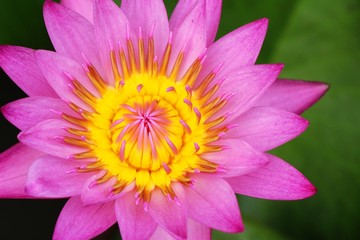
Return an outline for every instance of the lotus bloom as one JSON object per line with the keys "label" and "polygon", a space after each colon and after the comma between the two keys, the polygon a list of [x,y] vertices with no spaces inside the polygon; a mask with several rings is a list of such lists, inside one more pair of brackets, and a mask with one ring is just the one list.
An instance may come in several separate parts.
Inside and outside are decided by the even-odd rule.
{"label": "lotus bloom", "polygon": [[45,23],[56,52],[11,46],[0,46],[0,66],[29,97],[5,105],[2,109],[4,116],[20,130],[19,143],[1,154],[0,169],[0,196],[6,198],[69,198],[60,215],[54,231],[54,239],[89,239],[101,233],[117,222],[123,239],[210,239],[212,229],[233,233],[244,231],[235,193],[267,199],[290,200],[306,198],[314,194],[317,190],[301,173],[282,160],[266,152],[296,137],[306,129],[308,122],[298,115],[318,100],[328,87],[321,83],[277,79],[283,64],[255,65],[267,28],[268,20],[262,19],[243,26],[214,42],[220,16],[221,0],[180,0],[169,21],[163,2],[159,0],[123,0],[120,8],[110,0],[63,0],[60,4],[46,0],[44,6]]}

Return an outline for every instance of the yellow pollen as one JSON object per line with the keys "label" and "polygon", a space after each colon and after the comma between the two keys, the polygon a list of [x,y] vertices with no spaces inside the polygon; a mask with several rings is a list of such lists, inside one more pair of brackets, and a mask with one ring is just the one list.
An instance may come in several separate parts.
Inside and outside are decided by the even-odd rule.
{"label": "yellow pollen", "polygon": [[[100,184],[115,178],[116,180],[111,189],[112,194],[118,194],[128,186],[134,186],[137,200],[150,201],[152,191],[157,188],[167,197],[177,198],[171,184],[180,183],[187,187],[192,185],[192,175],[199,173],[215,173],[220,166],[201,157],[203,153],[221,151],[221,147],[211,143],[219,139],[219,134],[226,132],[227,128],[221,125],[227,116],[211,119],[212,115],[221,110],[227,101],[224,97],[215,97],[220,84],[218,83],[209,88],[210,83],[215,77],[217,71],[213,71],[194,89],[194,85],[202,68],[205,55],[200,55],[187,70],[183,76],[178,76],[186,54],[185,50],[180,51],[172,68],[168,71],[172,47],[171,36],[160,62],[154,54],[154,40],[152,36],[147,39],[147,49],[140,33],[137,44],[133,44],[132,40],[127,40],[126,45],[110,52],[109,56],[115,81],[113,85],[107,83],[92,64],[88,63],[84,66],[90,83],[95,87],[91,90],[86,88],[77,79],[71,79],[70,89],[89,107],[85,110],[73,103],[67,103],[74,112],[78,113],[76,117],[63,113],[62,118],[76,126],[66,129],[71,136],[62,137],[64,141],[69,144],[86,149],[69,157],[80,161],[87,160],[87,164],[75,170],[79,172],[104,171],[104,175],[97,180],[95,184]],[[89,165],[88,159],[93,160]]]}

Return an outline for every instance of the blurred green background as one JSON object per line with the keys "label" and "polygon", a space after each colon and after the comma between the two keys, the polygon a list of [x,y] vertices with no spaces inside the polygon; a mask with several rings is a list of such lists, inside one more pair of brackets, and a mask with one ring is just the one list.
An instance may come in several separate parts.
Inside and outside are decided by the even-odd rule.
{"label": "blurred green background", "polygon": [[[214,232],[214,239],[264,240],[293,239],[360,239],[360,87],[360,0],[267,0],[261,1],[239,0],[224,0],[222,16],[218,38],[240,26],[265,16],[270,19],[269,30],[258,63],[281,62],[286,64],[281,77],[310,80],[323,81],[331,84],[331,89],[321,101],[303,115],[312,123],[305,133],[295,140],[273,151],[277,155],[290,162],[308,177],[318,188],[318,195],[303,201],[270,201],[250,198],[242,196],[238,197],[246,228],[244,234],[230,235]],[[0,239],[50,239],[58,215],[65,200],[0,200]],[[14,0],[10,1],[0,0],[0,44],[20,45],[37,49],[52,49],[42,18],[42,0]],[[2,71],[0,77],[1,90],[0,97],[1,105],[25,96]],[[16,142],[17,130],[1,116],[1,152]],[[117,226],[96,239],[117,239]],[[177,1],[165,0],[170,12]]]}

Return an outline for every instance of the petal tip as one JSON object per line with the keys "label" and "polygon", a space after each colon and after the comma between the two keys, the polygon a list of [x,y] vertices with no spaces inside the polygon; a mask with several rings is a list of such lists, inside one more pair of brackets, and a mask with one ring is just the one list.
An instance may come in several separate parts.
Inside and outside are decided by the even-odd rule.
{"label": "petal tip", "polygon": [[315,82],[313,83],[317,85],[316,89],[318,94],[318,100],[324,96],[330,89],[331,88],[331,84],[330,84],[323,82]]}
{"label": "petal tip", "polygon": [[54,3],[52,0],[45,0],[43,5],[43,9],[44,11],[55,4]]}
{"label": "petal tip", "polygon": [[3,67],[4,63],[5,65],[7,60],[6,60],[8,55],[11,55],[11,51],[13,47],[14,46],[8,45],[0,45],[0,67]]}
{"label": "petal tip", "polygon": [[237,219],[233,219],[233,222],[229,223],[228,227],[229,228],[225,229],[220,230],[228,233],[239,233],[244,232],[245,229],[244,224],[241,218],[241,217]]}
{"label": "petal tip", "polygon": [[269,19],[267,18],[262,18],[260,19],[259,19],[253,22],[254,23],[257,25],[259,25],[259,28],[264,30],[266,31],[268,27],[269,23]]}
{"label": "petal tip", "polygon": [[285,64],[281,63],[275,63],[277,64],[273,64],[274,70],[279,73],[277,74],[279,75],[281,71],[282,71],[285,66]]}
{"label": "petal tip", "polygon": [[268,25],[269,21],[269,19],[267,18],[262,18],[256,21],[260,22],[259,23]]}
{"label": "petal tip", "polygon": [[234,225],[234,231],[231,233],[239,233],[244,232],[245,228],[243,223],[244,222],[240,221]]}
{"label": "petal tip", "polygon": [[311,182],[307,180],[308,181],[304,184],[303,188],[304,187],[306,194],[305,192],[302,198],[299,199],[304,199],[309,198],[315,195],[316,193],[317,195],[318,190]]}

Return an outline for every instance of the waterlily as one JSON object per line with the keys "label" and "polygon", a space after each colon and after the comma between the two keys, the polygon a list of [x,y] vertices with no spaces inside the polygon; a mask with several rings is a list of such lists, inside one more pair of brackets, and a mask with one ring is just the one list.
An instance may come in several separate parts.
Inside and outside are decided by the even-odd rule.
{"label": "waterlily", "polygon": [[0,46],[0,66],[29,97],[9,103],[2,108],[3,115],[22,132],[17,136],[20,142],[0,155],[0,198],[69,198],[58,219],[53,239],[89,239],[101,233],[117,222],[123,239],[211,239],[211,229],[234,233],[244,229],[235,193],[260,198],[282,200],[302,199],[313,195],[317,190],[301,173],[284,161],[266,152],[298,136],[308,127],[308,121],[298,115],[315,103],[326,91],[327,85],[318,82],[278,79],[283,64],[255,64],[267,30],[268,19],[261,19],[241,27],[214,42],[219,22],[221,7],[221,0],[180,0],[169,20],[162,0],[123,0],[120,8],[110,0],[64,0],[60,3],[46,0],[44,6],[44,17],[47,30],[56,51],[36,50],[14,46]]}

